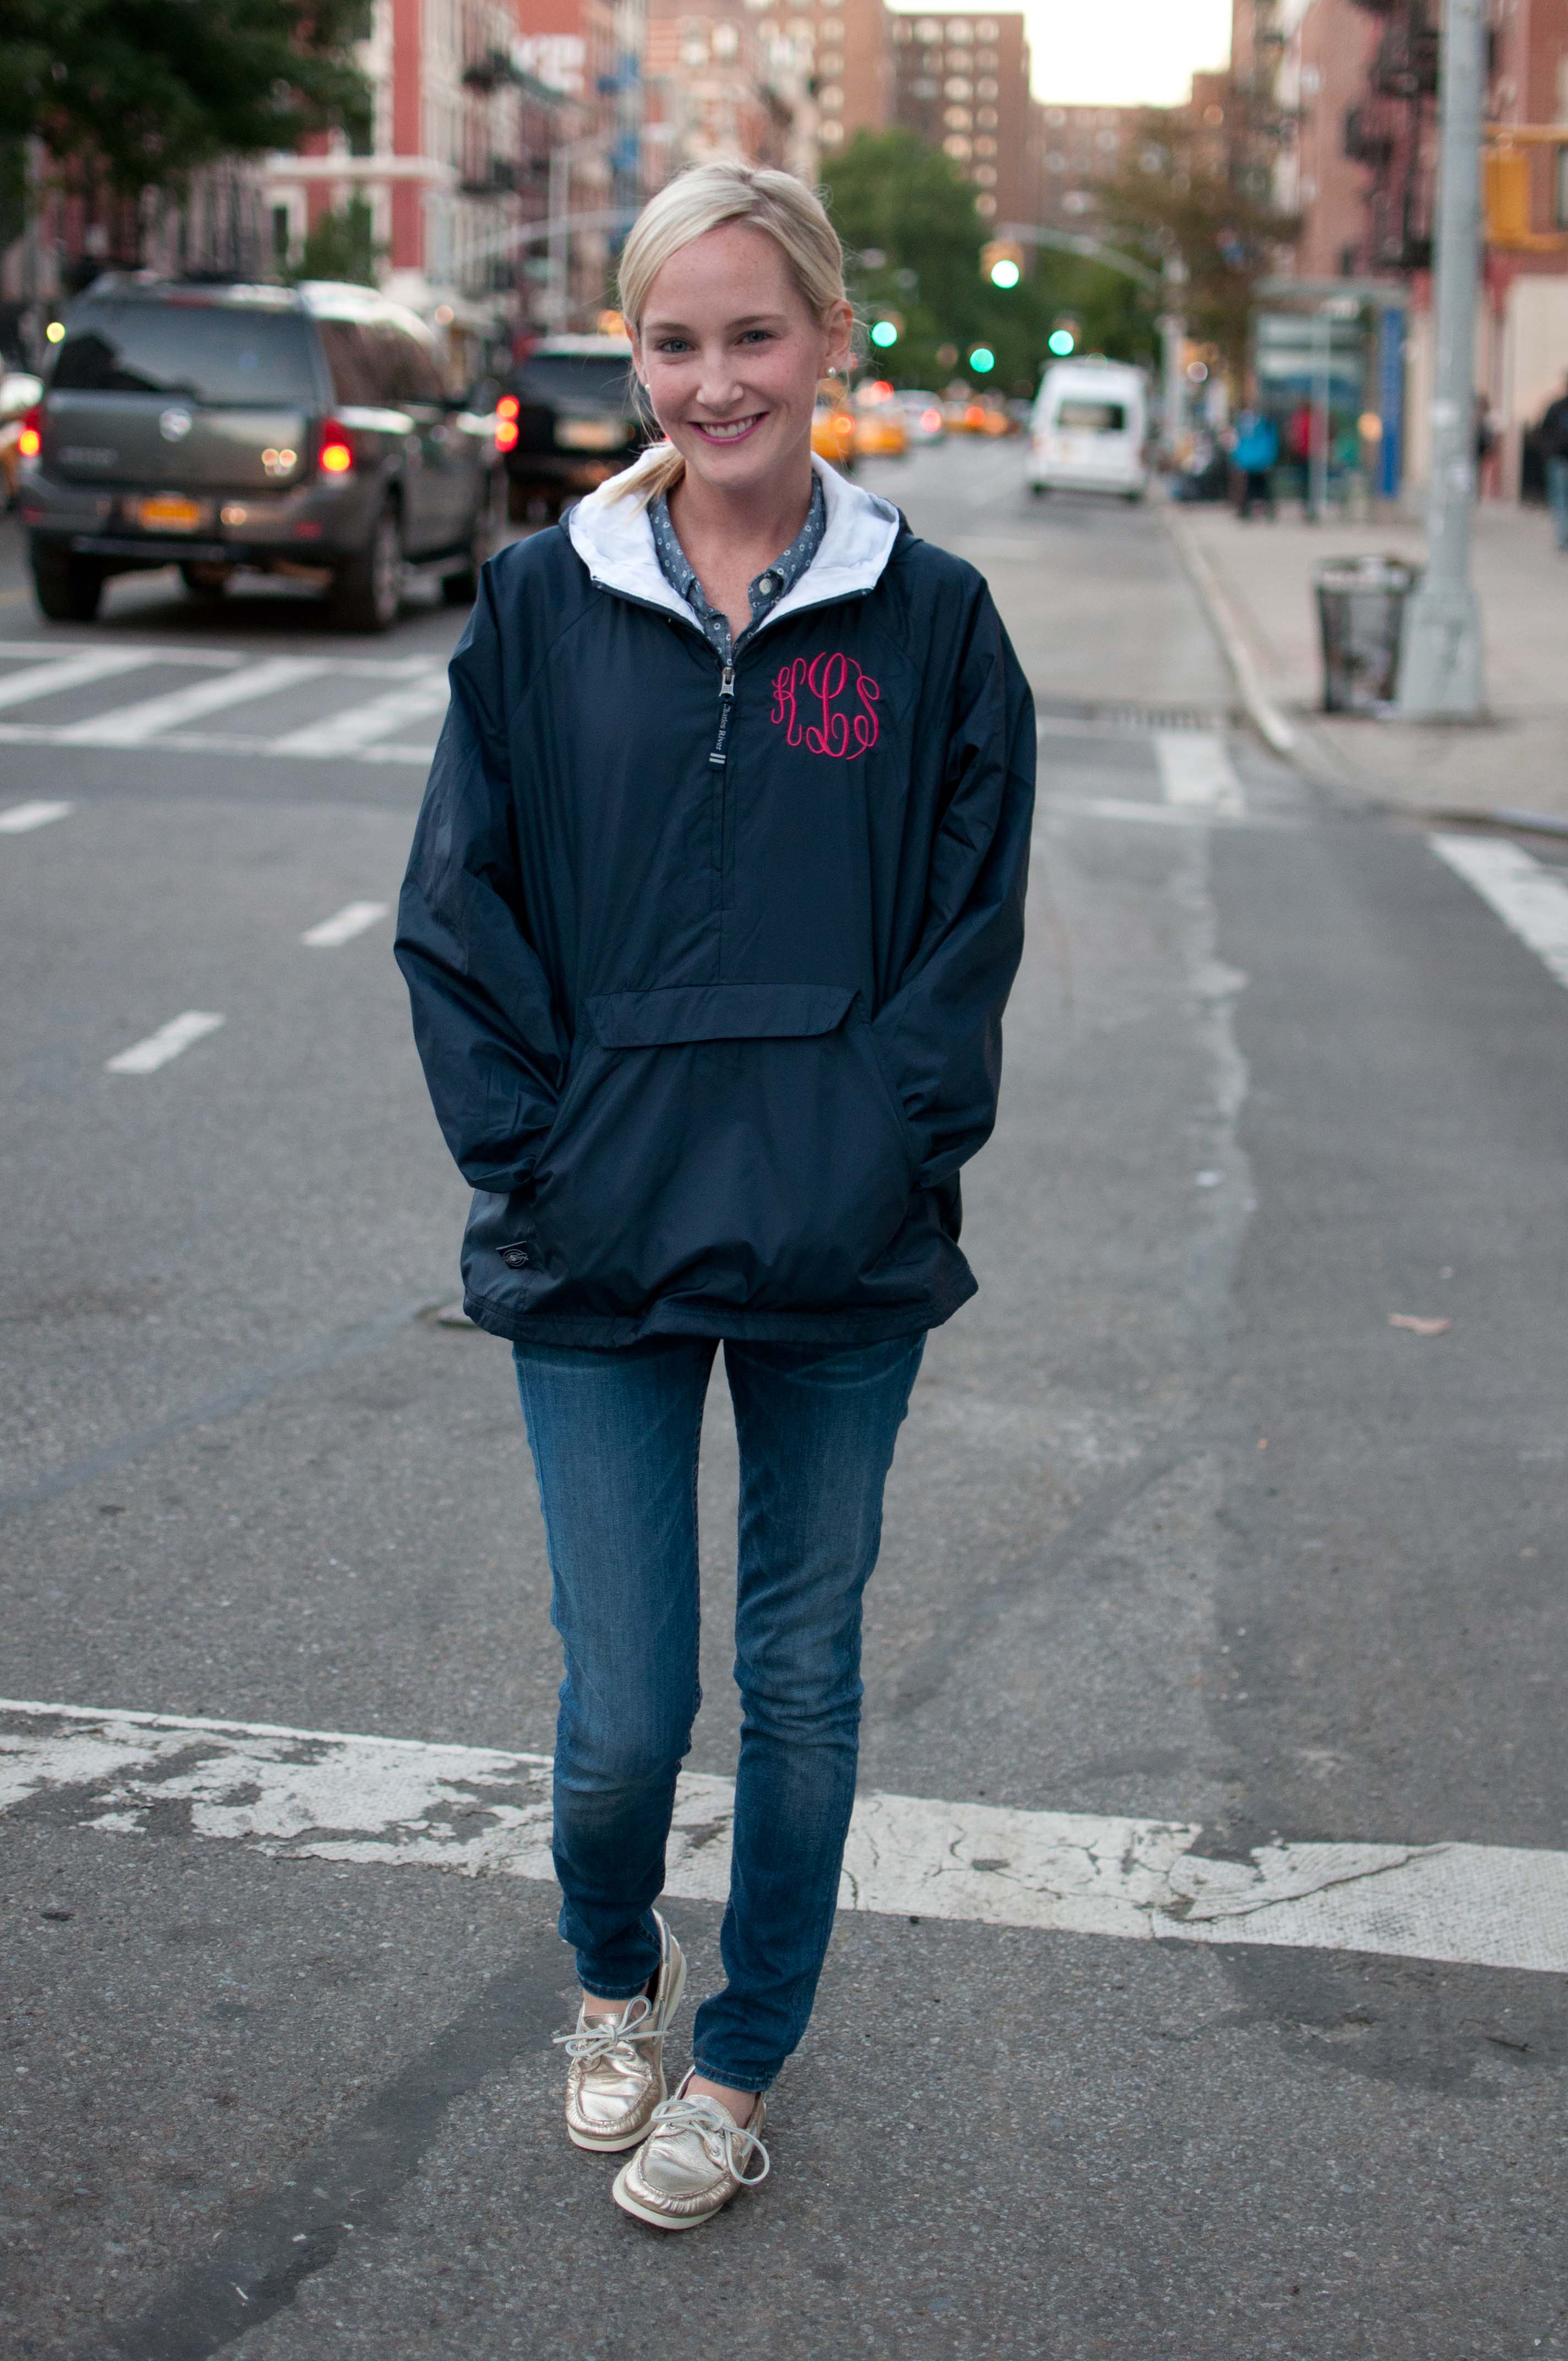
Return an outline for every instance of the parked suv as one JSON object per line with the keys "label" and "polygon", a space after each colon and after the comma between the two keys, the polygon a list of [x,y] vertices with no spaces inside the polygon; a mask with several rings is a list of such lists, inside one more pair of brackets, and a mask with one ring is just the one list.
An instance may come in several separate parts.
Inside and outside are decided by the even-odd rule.
{"label": "parked suv", "polygon": [[562,335],[541,342],[513,374],[498,406],[498,445],[504,454],[511,520],[522,522],[537,503],[557,515],[566,500],[587,492],[630,464],[646,440],[634,414],[630,345],[622,337]]}
{"label": "parked suv", "polygon": [[447,392],[433,338],[417,317],[367,288],[319,281],[297,288],[168,282],[106,273],[71,308],[43,398],[23,423],[21,504],[39,608],[52,620],[90,620],[109,576],[178,564],[189,589],[216,597],[238,567],[313,577],[324,585],[336,619],[350,630],[383,631],[394,621],[408,568],[437,577],[453,604],[471,600],[484,552],[495,451],[494,426]]}

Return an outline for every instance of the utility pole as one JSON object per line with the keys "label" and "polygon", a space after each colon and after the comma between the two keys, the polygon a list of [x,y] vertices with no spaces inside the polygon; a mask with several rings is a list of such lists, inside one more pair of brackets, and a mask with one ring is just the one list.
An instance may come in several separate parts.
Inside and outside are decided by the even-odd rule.
{"label": "utility pole", "polygon": [[1479,229],[1479,170],[1486,27],[1484,0],[1444,0],[1440,72],[1440,183],[1434,272],[1436,360],[1431,413],[1431,460],[1426,519],[1428,558],[1423,579],[1406,609],[1397,711],[1403,719],[1475,718],[1486,707],[1480,616],[1470,577],[1472,512],[1475,484],[1474,354]]}
{"label": "utility pole", "polygon": [[1162,443],[1167,460],[1174,463],[1182,413],[1184,385],[1181,356],[1185,346],[1186,323],[1181,311],[1183,289],[1189,277],[1184,259],[1173,251],[1167,256],[1163,269],[1163,283],[1167,307],[1157,324],[1162,341]]}

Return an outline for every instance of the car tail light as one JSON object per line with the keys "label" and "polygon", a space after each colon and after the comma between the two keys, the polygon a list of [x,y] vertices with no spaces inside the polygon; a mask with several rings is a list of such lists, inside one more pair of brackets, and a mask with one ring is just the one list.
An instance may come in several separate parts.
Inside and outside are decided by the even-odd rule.
{"label": "car tail light", "polygon": [[42,409],[36,406],[27,410],[23,418],[18,435],[17,449],[19,456],[26,458],[37,457],[41,450]]}
{"label": "car tail light", "polygon": [[943,423],[940,412],[933,408],[928,408],[921,413],[920,423],[924,431],[933,434],[939,430]]}
{"label": "car tail light", "polygon": [[508,394],[501,396],[497,404],[497,412],[499,417],[515,421],[520,415],[521,404],[518,397]]}
{"label": "car tail light", "polygon": [[352,471],[356,460],[351,441],[345,429],[336,420],[327,419],[322,425],[317,456],[319,468],[327,475],[343,476]]}
{"label": "car tail light", "polygon": [[519,419],[521,405],[518,397],[508,394],[500,397],[496,407],[495,442],[498,451],[504,453],[516,449],[520,437]]}

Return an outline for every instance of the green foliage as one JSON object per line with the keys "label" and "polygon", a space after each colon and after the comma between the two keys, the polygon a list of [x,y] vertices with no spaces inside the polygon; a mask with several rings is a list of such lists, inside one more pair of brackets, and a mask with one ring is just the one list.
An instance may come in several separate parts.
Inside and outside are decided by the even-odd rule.
{"label": "green foliage", "polygon": [[335,126],[362,133],[369,125],[369,91],[349,51],[368,28],[368,0],[5,0],[0,42],[0,138],[38,137],[57,164],[71,166],[80,179],[129,195],[148,187],[176,191],[192,170],[223,157],[293,148],[306,132]]}
{"label": "green foliage", "polygon": [[327,213],[307,234],[298,263],[286,275],[292,280],[337,280],[361,285],[374,285],[380,251],[374,243],[372,210],[367,200],[356,192],[344,211]]}
{"label": "green foliage", "polygon": [[1237,92],[1224,109],[1225,131],[1219,137],[1178,110],[1146,115],[1128,166],[1106,195],[1106,214],[1157,268],[1168,253],[1179,256],[1187,271],[1186,283],[1172,294],[1171,308],[1184,314],[1190,337],[1215,346],[1234,378],[1244,375],[1255,283],[1271,268],[1277,248],[1293,239],[1299,223],[1272,204],[1254,161],[1259,134],[1249,119],[1244,93]]}
{"label": "green foliage", "polygon": [[[825,195],[848,251],[850,291],[863,313],[887,306],[902,313],[905,327],[896,346],[876,356],[876,367],[896,384],[939,387],[963,370],[962,355],[981,342],[995,351],[998,366],[982,381],[1002,393],[1034,393],[1047,354],[1046,341],[1058,313],[1070,309],[1084,324],[1086,348],[1139,360],[1154,349],[1150,310],[1133,281],[1101,266],[1041,249],[1017,290],[998,291],[981,273],[981,247],[992,233],[975,210],[974,192],[948,158],[906,131],[859,135],[827,169]],[[947,344],[959,351],[958,370],[937,357]],[[884,258],[873,268],[860,259],[868,251]]]}

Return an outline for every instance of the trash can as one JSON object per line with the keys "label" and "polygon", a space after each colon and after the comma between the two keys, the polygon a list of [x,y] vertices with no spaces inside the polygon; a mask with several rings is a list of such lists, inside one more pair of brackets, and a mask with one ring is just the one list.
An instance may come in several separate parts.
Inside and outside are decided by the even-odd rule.
{"label": "trash can", "polygon": [[1323,709],[1332,712],[1371,713],[1390,706],[1396,692],[1404,602],[1418,580],[1418,569],[1399,557],[1363,555],[1325,560],[1318,569],[1315,582],[1324,672]]}

